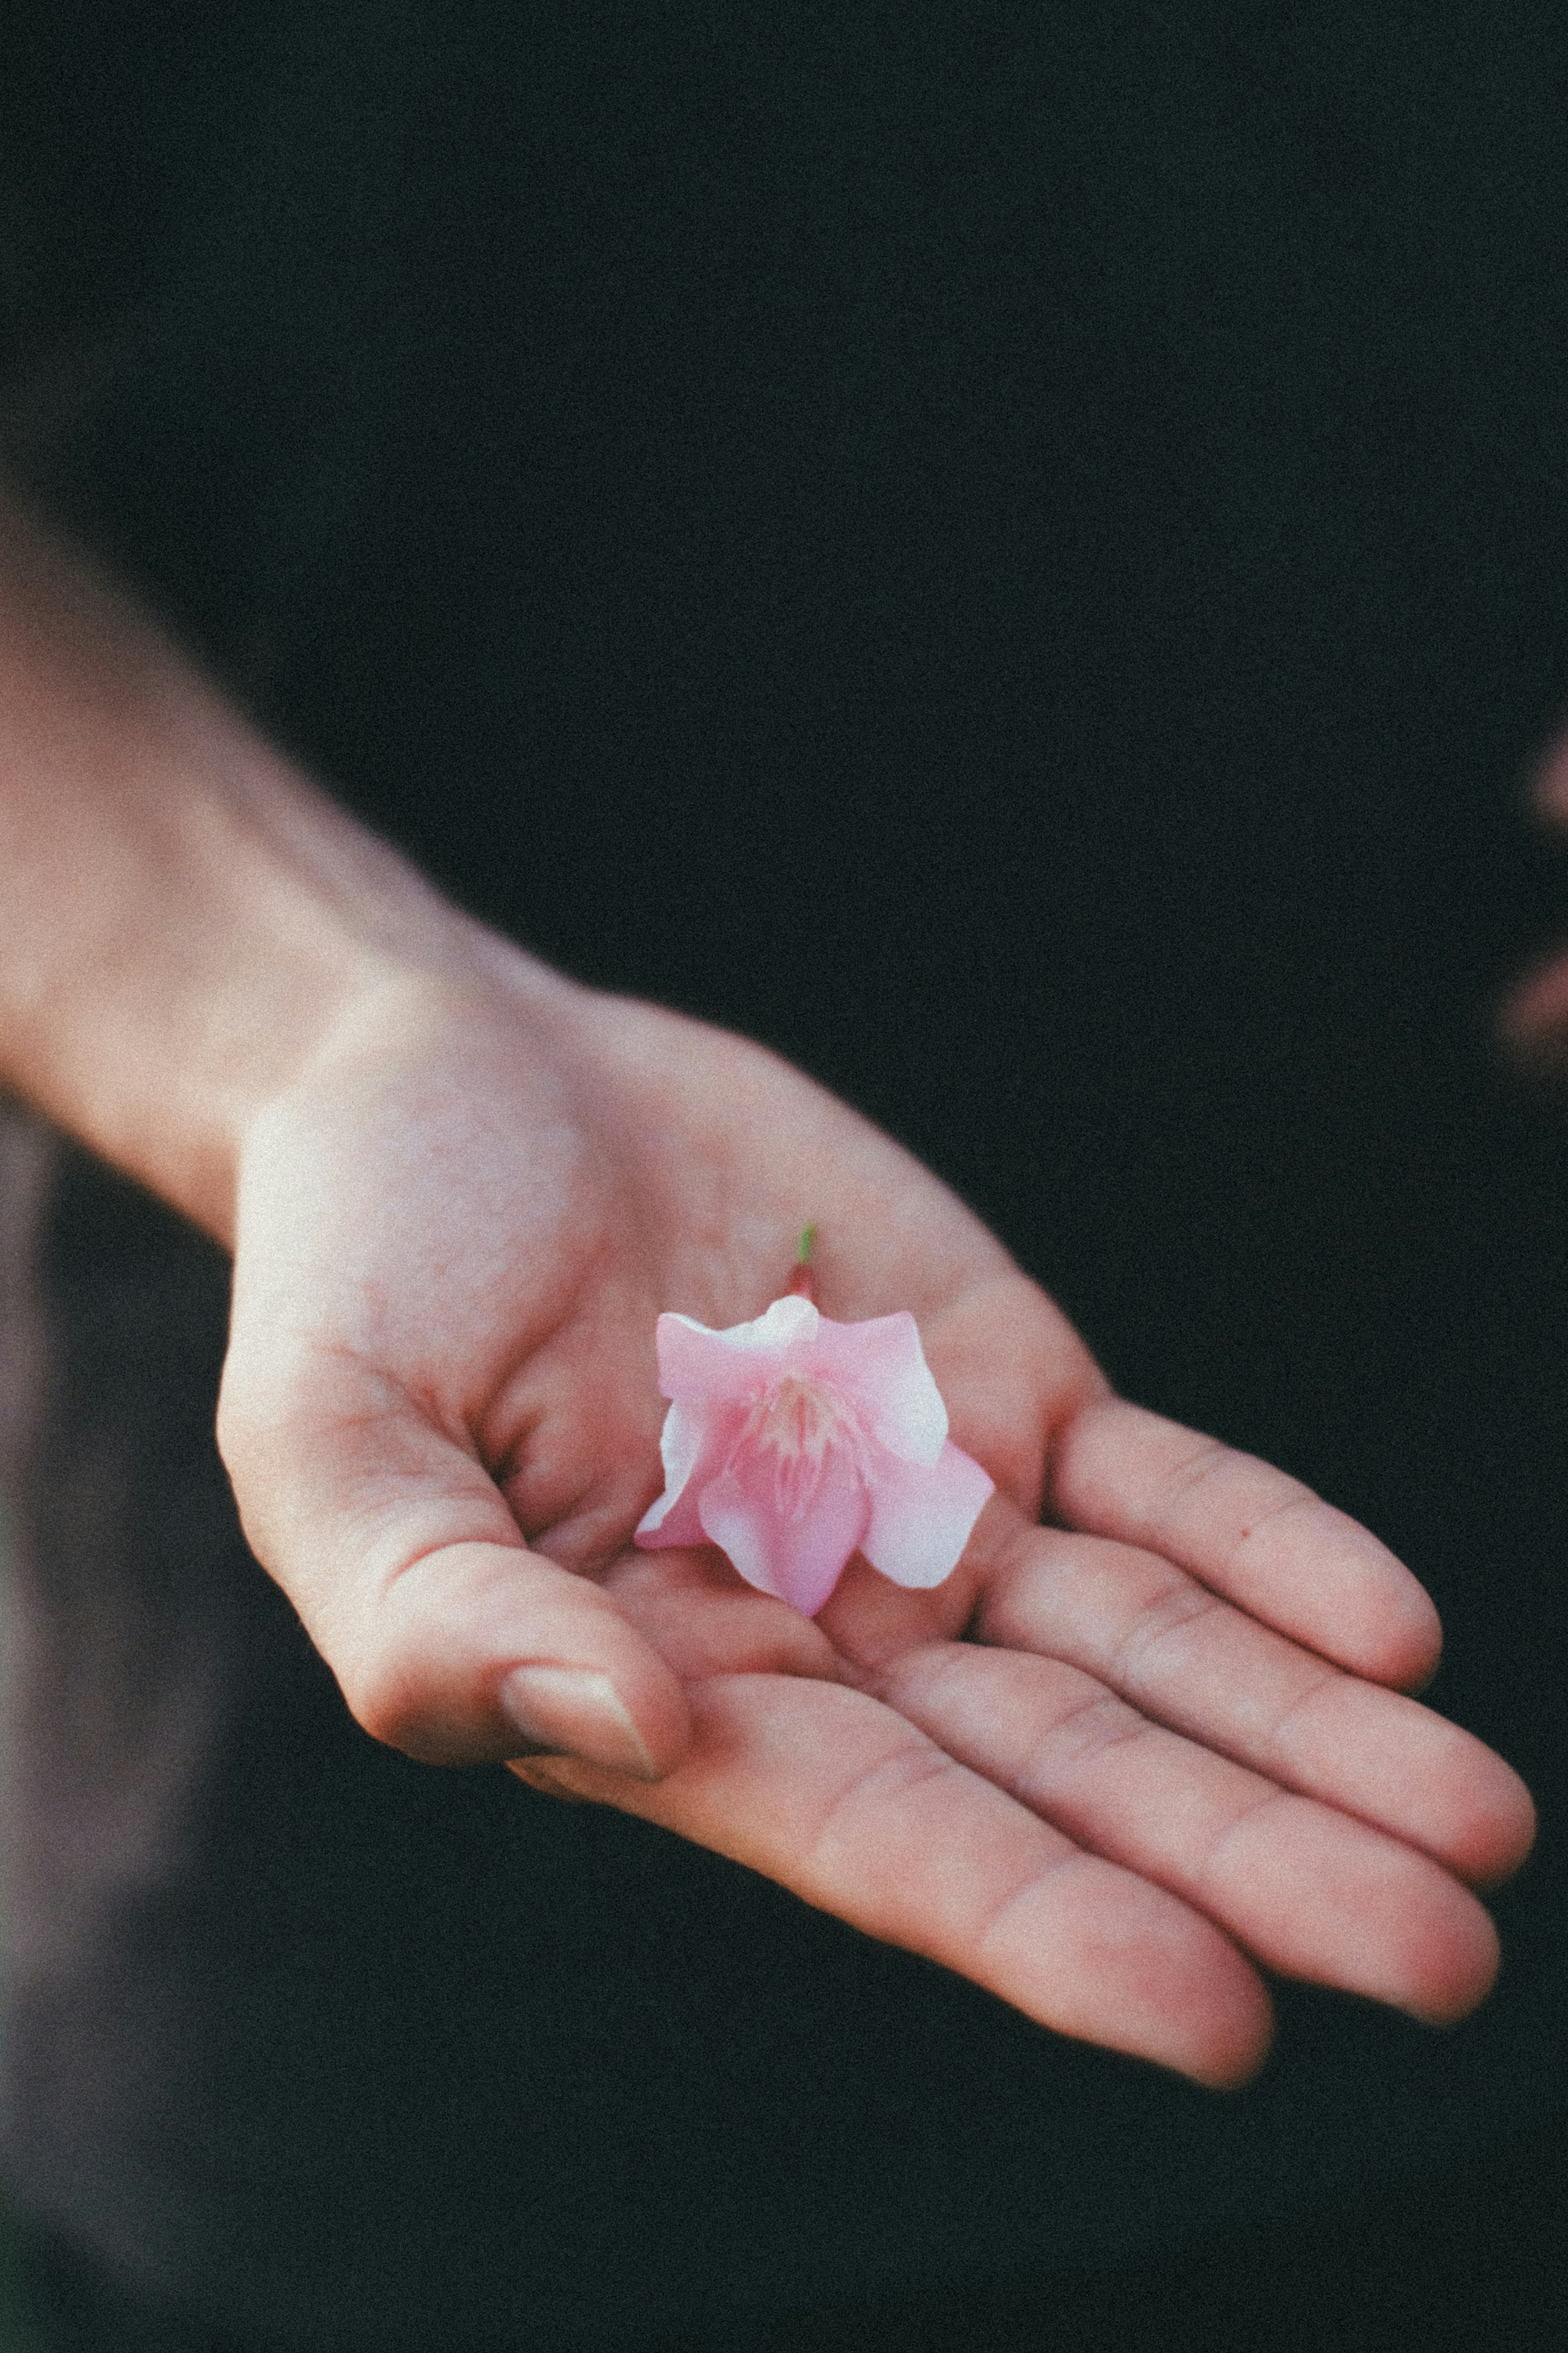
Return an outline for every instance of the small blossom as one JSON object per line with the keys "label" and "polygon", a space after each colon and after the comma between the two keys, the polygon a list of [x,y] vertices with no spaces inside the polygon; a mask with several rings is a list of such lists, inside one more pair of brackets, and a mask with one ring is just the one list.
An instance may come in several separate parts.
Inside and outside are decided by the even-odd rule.
{"label": "small blossom", "polygon": [[994,1483],[979,1465],[947,1440],[947,1410],[925,1361],[914,1317],[906,1312],[855,1324],[831,1322],[805,1295],[779,1298],[756,1320],[716,1332],[679,1314],[660,1314],[657,1335],[661,1393],[672,1400],[660,1440],[667,1486],[637,1529],[637,1544],[648,1548],[715,1543],[749,1583],[811,1616],[823,1607],[856,1550],[891,1580],[910,1588],[936,1586],[954,1568]]}

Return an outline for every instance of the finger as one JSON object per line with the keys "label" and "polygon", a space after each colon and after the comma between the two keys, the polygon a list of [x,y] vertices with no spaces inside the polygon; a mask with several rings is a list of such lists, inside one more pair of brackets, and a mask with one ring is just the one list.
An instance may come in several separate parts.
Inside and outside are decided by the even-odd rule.
{"label": "finger", "polygon": [[528,1550],[505,1503],[475,1457],[426,1418],[399,1388],[350,1359],[314,1362],[289,1384],[285,1403],[226,1377],[218,1431],[247,1535],[259,1558],[286,1589],[363,1728],[421,1760],[451,1765],[496,1761],[542,1749],[568,1751],[622,1771],[651,1777],[668,1769],[685,1749],[690,1728],[682,1689],[673,1671],[596,1585]]}
{"label": "finger", "polygon": [[691,1693],[695,1735],[688,1758],[657,1788],[571,1763],[552,1763],[543,1778],[553,1787],[621,1807],[742,1862],[870,1935],[924,1955],[966,1976],[1052,2030],[1161,2063],[1217,2087],[1244,2081],[1262,2061],[1271,2031],[1268,1994],[1228,1937],[1182,1902],[1115,1864],[1089,1854],[867,1695],[829,1683],[742,1675],[714,1678]]}
{"label": "finger", "polygon": [[613,1563],[605,1583],[623,1615],[650,1641],[685,1684],[720,1674],[755,1672],[840,1678],[840,1657],[820,1626],[782,1601],[744,1586],[727,1560],[710,1546],[700,1550],[633,1551]]}
{"label": "finger", "polygon": [[1559,1076],[1568,1055],[1568,956],[1558,950],[1530,971],[1504,997],[1499,1014],[1500,1042],[1526,1071],[1533,1070],[1543,1076]]}
{"label": "finger", "polygon": [[1531,799],[1537,815],[1546,822],[1560,827],[1568,826],[1568,734],[1562,734],[1553,742],[1542,760],[1531,785]]}
{"label": "finger", "polygon": [[1150,1878],[1208,1914],[1270,1968],[1383,2000],[1434,2023],[1447,2023],[1470,2010],[1493,1983],[1499,1953],[1494,1929],[1482,1906],[1443,1869],[1401,1842],[1274,1783],[1147,1720],[1089,1674],[1053,1660],[943,1642],[907,1654],[885,1678],[880,1695],[946,1750],[1036,1810],[1079,1844]]}
{"label": "finger", "polygon": [[1298,1792],[1355,1814],[1422,1849],[1468,1882],[1491,1884],[1519,1867],[1533,1841],[1534,1810],[1524,1785],[1501,1758],[1468,1734],[1406,1697],[1346,1673],[1233,1608],[1167,1559],[1108,1539],[1037,1528],[994,1511],[990,1526],[995,1541],[973,1630],[979,1642],[1052,1656],[1085,1671],[1151,1717]]}
{"label": "finger", "polygon": [[1436,1669],[1442,1633],[1435,1607],[1417,1580],[1374,1536],[1281,1472],[1118,1398],[1087,1405],[1062,1431],[1049,1491],[1053,1514],[1071,1526],[1148,1549],[1179,1565],[1252,1615],[1359,1674],[1395,1686],[1417,1685]]}

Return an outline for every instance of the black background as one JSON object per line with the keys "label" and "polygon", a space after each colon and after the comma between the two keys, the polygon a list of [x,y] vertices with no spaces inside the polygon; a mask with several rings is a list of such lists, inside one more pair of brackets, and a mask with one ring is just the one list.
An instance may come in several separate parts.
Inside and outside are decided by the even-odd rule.
{"label": "black background", "polygon": [[[1495,2225],[1471,2266],[1499,2331],[1552,2203],[1542,2184],[1562,2109],[1568,1219],[1562,1112],[1504,1071],[1490,1036],[1497,993],[1552,934],[1568,894],[1522,817],[1522,784],[1568,702],[1568,176],[1563,38],[1551,11],[1522,8],[394,6],[100,9],[80,1],[16,24],[10,281],[16,438],[57,501],[184,623],[287,741],[472,906],[588,977],[678,1003],[770,1039],[905,1138],[993,1222],[1135,1398],[1279,1461],[1370,1523],[1433,1588],[1449,1632],[1434,1702],[1503,1748],[1543,1800],[1540,1855],[1500,1903],[1509,1972],[1490,2009],[1443,2043],[1325,1995],[1287,1995],[1282,2053],[1245,2122],[1131,2126],[1212,2183],[1188,2214],[1208,2237],[1405,2175],[1451,2179],[1259,2253],[1305,2311],[1340,2270],[1390,2345],[1417,2280],[1448,2282],[1479,2200]],[[1181,2224],[1121,2186],[1051,2245],[1051,2261],[1130,2263]]]}

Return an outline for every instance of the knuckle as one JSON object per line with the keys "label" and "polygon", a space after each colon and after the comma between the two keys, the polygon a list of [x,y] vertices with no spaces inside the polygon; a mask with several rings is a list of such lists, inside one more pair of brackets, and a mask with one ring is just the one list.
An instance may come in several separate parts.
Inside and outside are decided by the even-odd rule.
{"label": "knuckle", "polygon": [[1187,1503],[1196,1492],[1233,1474],[1237,1465],[1237,1458],[1220,1441],[1206,1438],[1197,1440],[1189,1453],[1164,1472],[1163,1501],[1167,1508]]}
{"label": "knuckle", "polygon": [[1110,1662],[1110,1678],[1120,1688],[1136,1688],[1152,1656],[1172,1640],[1188,1633],[1202,1621],[1210,1620],[1226,1606],[1217,1595],[1178,1570],[1161,1592],[1143,1602],[1114,1648]]}
{"label": "knuckle", "polygon": [[392,1642],[356,1661],[350,1670],[338,1669],[338,1680],[353,1719],[372,1739],[425,1761],[446,1762],[464,1746],[457,1709],[432,1686],[429,1674],[401,1643]]}
{"label": "knuckle", "polygon": [[1147,1719],[1113,1693],[1093,1683],[1053,1723],[1036,1746],[1022,1778],[1026,1787],[1044,1790],[1060,1775],[1090,1767],[1109,1751],[1148,1736],[1154,1730]]}

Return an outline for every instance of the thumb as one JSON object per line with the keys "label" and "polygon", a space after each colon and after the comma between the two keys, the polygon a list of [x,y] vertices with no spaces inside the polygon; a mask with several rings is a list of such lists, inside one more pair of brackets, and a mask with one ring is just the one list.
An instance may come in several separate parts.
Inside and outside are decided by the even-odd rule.
{"label": "thumb", "polygon": [[682,1686],[668,1664],[596,1584],[528,1549],[504,1500],[476,1458],[428,1419],[397,1385],[360,1364],[336,1359],[288,1384],[288,1395],[233,1372],[226,1375],[217,1430],[248,1539],[258,1558],[284,1588],[366,1732],[425,1762],[462,1766],[555,1752],[653,1781],[670,1770],[688,1749],[691,1727]]}
{"label": "thumb", "polygon": [[655,1781],[679,1761],[690,1738],[685,1697],[673,1672],[596,1585],[515,1544],[459,1538],[411,1560],[356,1604],[336,1599],[320,1633],[308,1616],[305,1622],[334,1671],[354,1716],[372,1736],[428,1763],[463,1765],[556,1752]]}

